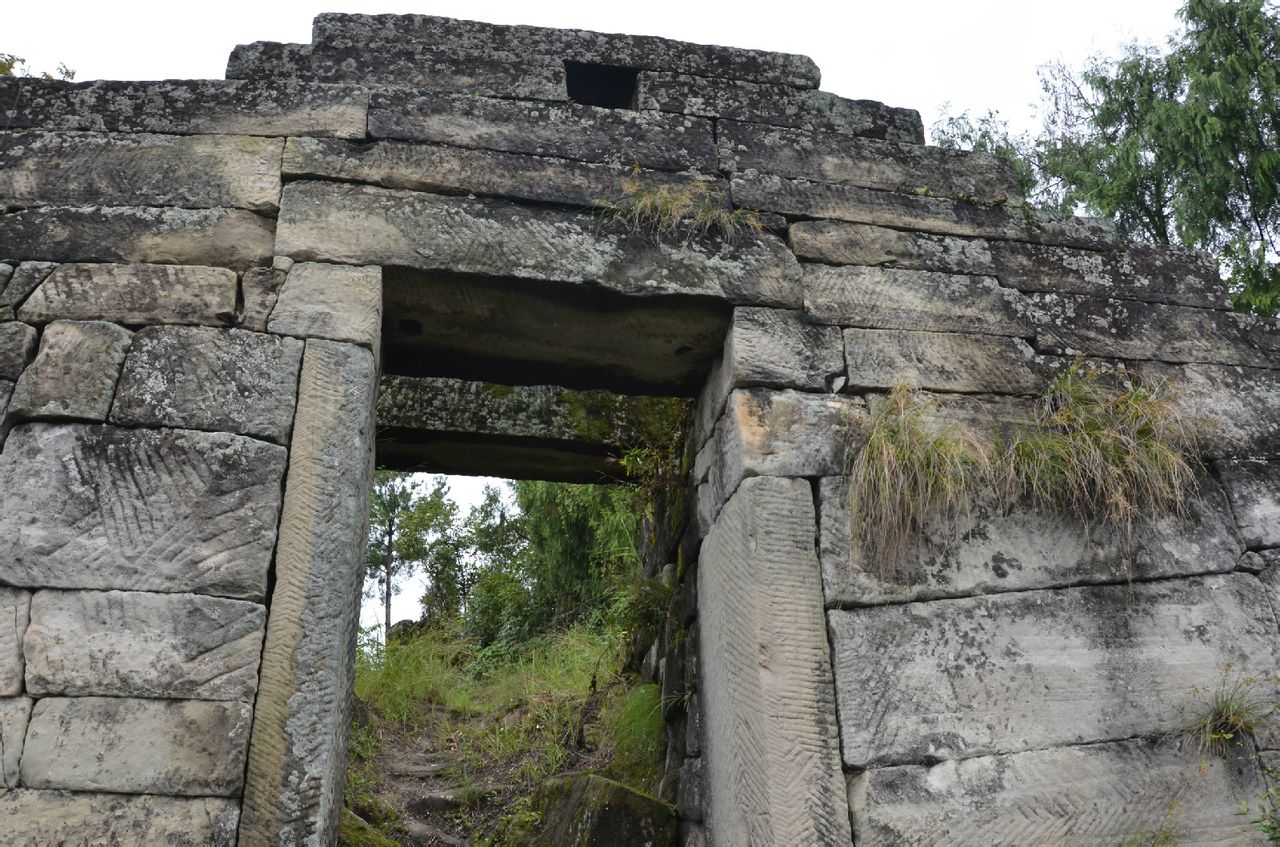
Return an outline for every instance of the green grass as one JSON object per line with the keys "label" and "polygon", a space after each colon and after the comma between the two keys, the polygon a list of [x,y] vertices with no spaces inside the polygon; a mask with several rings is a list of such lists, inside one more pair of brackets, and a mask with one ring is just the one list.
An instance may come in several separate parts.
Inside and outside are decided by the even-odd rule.
{"label": "green grass", "polygon": [[1192,689],[1193,704],[1188,708],[1189,719],[1172,733],[1173,738],[1182,744],[1190,745],[1202,756],[1226,757],[1244,747],[1248,736],[1273,719],[1277,706],[1258,688],[1262,680],[1252,677],[1232,676],[1231,666],[1227,665],[1217,686],[1213,690]]}
{"label": "green grass", "polygon": [[599,757],[604,763],[600,770],[603,775],[651,795],[657,794],[662,776],[666,749],[666,730],[659,685],[645,684],[634,687],[619,687],[610,692],[603,704],[593,734]]}
{"label": "green grass", "polygon": [[746,231],[761,232],[764,227],[758,214],[750,210],[734,209],[716,192],[709,181],[693,180],[681,185],[645,186],[635,178],[623,182],[623,197],[606,208],[613,219],[623,221],[632,231],[652,236],[656,239],[676,234],[682,235],[682,243],[686,244],[716,233],[726,241],[734,244]]}

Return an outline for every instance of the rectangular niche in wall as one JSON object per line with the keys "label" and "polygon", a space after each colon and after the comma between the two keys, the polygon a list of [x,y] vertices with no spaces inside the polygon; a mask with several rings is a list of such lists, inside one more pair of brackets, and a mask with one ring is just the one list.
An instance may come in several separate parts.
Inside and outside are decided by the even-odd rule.
{"label": "rectangular niche in wall", "polygon": [[569,98],[576,103],[616,109],[635,109],[638,69],[565,60],[567,91]]}

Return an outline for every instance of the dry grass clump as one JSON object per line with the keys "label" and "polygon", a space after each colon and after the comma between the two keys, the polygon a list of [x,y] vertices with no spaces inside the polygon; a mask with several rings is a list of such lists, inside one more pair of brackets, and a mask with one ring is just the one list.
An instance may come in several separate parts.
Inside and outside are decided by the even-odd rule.
{"label": "dry grass clump", "polygon": [[747,231],[760,232],[765,229],[758,214],[749,210],[728,207],[709,181],[695,180],[680,185],[646,186],[633,177],[623,182],[623,198],[607,208],[613,218],[625,222],[633,231],[660,239],[664,236],[678,235],[683,245],[711,235],[718,235],[731,244]]}
{"label": "dry grass clump", "polygon": [[1201,756],[1227,757],[1232,750],[1243,747],[1246,737],[1272,720],[1277,707],[1264,692],[1257,690],[1261,681],[1255,677],[1232,676],[1230,663],[1224,667],[1221,681],[1211,692],[1193,688],[1194,705],[1190,708],[1191,718],[1171,734],[1180,743],[1193,745]]}
{"label": "dry grass clump", "polygon": [[860,540],[867,559],[876,563],[881,573],[901,557],[911,536],[920,530],[926,518],[952,517],[967,511],[976,493],[989,483],[992,468],[988,449],[968,432],[957,427],[932,428],[926,425],[924,412],[930,401],[917,390],[899,385],[873,410],[865,442],[848,463],[852,537]]}

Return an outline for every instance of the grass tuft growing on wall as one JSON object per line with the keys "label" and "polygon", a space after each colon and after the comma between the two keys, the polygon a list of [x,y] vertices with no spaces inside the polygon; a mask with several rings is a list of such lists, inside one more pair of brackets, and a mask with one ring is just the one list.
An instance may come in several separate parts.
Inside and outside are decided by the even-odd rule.
{"label": "grass tuft growing on wall", "polygon": [[1188,710],[1191,717],[1171,734],[1180,744],[1190,744],[1202,756],[1226,757],[1232,752],[1243,748],[1247,737],[1273,719],[1276,707],[1259,688],[1260,680],[1256,678],[1232,676],[1229,663],[1223,670],[1222,678],[1213,690],[1192,689],[1193,704]]}
{"label": "grass tuft growing on wall", "polygon": [[733,209],[714,191],[711,182],[694,180],[679,186],[646,186],[634,178],[623,182],[623,198],[608,207],[608,213],[616,220],[622,221],[634,232],[660,239],[664,237],[678,236],[684,245],[710,235],[717,235],[732,244],[747,232],[762,232],[764,227],[758,214],[749,210]]}

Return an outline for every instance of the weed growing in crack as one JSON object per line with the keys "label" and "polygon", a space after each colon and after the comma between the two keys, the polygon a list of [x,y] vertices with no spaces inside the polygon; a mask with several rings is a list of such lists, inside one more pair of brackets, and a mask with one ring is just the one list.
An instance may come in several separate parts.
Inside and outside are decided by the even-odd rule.
{"label": "weed growing in crack", "polygon": [[1223,669],[1222,677],[1215,689],[1207,690],[1197,688],[1192,690],[1193,703],[1188,709],[1189,719],[1169,735],[1181,745],[1192,745],[1201,756],[1214,756],[1223,758],[1244,747],[1247,737],[1270,722],[1274,716],[1277,706],[1258,688],[1264,680],[1254,677],[1231,675],[1232,666],[1228,663]]}
{"label": "weed growing in crack", "polygon": [[715,190],[711,181],[693,180],[681,185],[646,186],[634,177],[623,182],[623,198],[607,208],[606,213],[616,220],[622,221],[633,231],[660,240],[664,237],[679,237],[680,243],[685,245],[710,235],[717,235],[732,245],[746,232],[762,232],[765,227],[755,211],[731,208]]}

